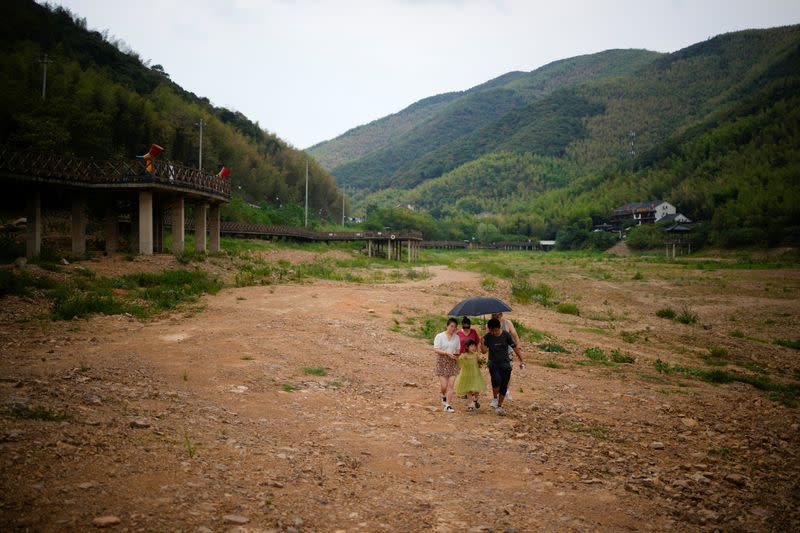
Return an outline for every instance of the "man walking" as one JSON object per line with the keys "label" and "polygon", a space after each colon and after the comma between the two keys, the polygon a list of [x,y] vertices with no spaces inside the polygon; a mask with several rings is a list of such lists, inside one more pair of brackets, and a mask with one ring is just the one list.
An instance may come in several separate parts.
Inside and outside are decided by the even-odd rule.
{"label": "man walking", "polygon": [[488,363],[494,398],[491,405],[496,404],[495,410],[498,415],[505,415],[505,411],[502,406],[507,392],[512,370],[511,362],[508,356],[510,347],[520,360],[520,369],[525,367],[520,350],[513,338],[507,331],[503,331],[499,320],[493,317],[487,324],[489,332],[484,336],[481,350],[483,354],[489,353]]}

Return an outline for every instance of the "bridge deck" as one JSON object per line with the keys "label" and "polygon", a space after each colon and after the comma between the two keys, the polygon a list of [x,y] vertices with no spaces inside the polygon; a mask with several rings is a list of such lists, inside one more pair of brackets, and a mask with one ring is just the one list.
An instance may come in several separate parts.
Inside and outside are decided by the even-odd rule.
{"label": "bridge deck", "polygon": [[27,151],[14,151],[0,146],[0,175],[5,179],[91,189],[155,189],[165,191],[172,191],[217,202],[226,202],[230,200],[231,192],[230,178],[220,178],[195,168],[188,167],[172,161],[155,161],[153,175],[147,176],[143,161],[133,159],[99,160],[77,157],[69,155]]}

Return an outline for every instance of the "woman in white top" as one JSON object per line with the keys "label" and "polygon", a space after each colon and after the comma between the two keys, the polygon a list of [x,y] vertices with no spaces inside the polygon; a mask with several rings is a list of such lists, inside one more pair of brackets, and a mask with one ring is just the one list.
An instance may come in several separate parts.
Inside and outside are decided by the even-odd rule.
{"label": "woman in white top", "polygon": [[457,320],[449,317],[445,331],[438,333],[434,338],[433,348],[436,355],[435,374],[439,377],[440,383],[440,389],[442,405],[445,412],[455,412],[451,404],[453,399],[454,383],[458,373],[459,369],[456,363],[460,353],[460,340],[456,332],[457,324]]}

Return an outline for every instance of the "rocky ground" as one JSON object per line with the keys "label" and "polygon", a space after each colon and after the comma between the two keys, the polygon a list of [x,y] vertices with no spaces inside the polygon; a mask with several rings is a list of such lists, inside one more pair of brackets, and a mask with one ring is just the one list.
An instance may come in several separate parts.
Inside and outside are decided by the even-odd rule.
{"label": "rocky ground", "polygon": [[[715,385],[681,375],[658,374],[653,361],[702,366],[698,356],[712,346],[725,346],[731,359],[752,361],[775,381],[798,381],[797,351],[763,341],[773,338],[797,338],[800,270],[727,270],[683,273],[661,266],[664,276],[649,272],[643,281],[593,275],[565,267],[551,279],[558,291],[580,301],[581,316],[564,315],[538,305],[516,305],[512,317],[567,347],[569,353],[547,354],[528,341],[522,345],[528,368],[514,371],[507,417],[496,416],[485,400],[479,412],[469,415],[460,400],[453,415],[440,411],[429,339],[416,339],[390,330],[396,320],[428,313],[442,314],[465,295],[482,292],[479,275],[432,266],[428,280],[376,285],[327,282],[227,289],[205,299],[205,310],[187,310],[145,322],[121,315],[57,322],[31,319],[46,302],[37,298],[4,297],[0,326],[0,522],[4,530],[59,531],[109,527],[121,531],[711,531],[787,531],[800,529],[800,417],[797,409],[772,400],[768,393],[742,383]],[[637,358],[634,364],[606,365],[589,362],[582,352],[592,346],[621,349]],[[658,308],[692,301],[701,321],[686,326],[654,317]],[[102,273],[170,266],[162,256],[124,264],[111,259],[85,265]],[[633,343],[620,340],[621,330],[633,335]],[[742,330],[746,337],[730,337],[732,329]]]}

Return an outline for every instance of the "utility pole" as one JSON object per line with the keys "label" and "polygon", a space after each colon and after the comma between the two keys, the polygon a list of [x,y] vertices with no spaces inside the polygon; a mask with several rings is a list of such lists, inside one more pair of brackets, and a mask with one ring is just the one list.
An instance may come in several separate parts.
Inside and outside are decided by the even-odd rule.
{"label": "utility pole", "polygon": [[39,62],[43,64],[43,74],[42,97],[43,102],[46,97],[47,70],[47,65],[54,62],[52,60],[48,59],[48,55],[49,54],[45,53],[43,59]]}
{"label": "utility pole", "polygon": [[342,191],[342,226],[346,225],[345,224],[345,189],[343,186]]}
{"label": "utility pole", "polygon": [[305,186],[305,227],[309,226],[308,225],[308,159],[306,162]]}
{"label": "utility pole", "polygon": [[201,118],[198,124],[200,129],[199,140],[199,158],[198,167],[202,172],[202,160],[203,138],[203,132],[204,122]]}

